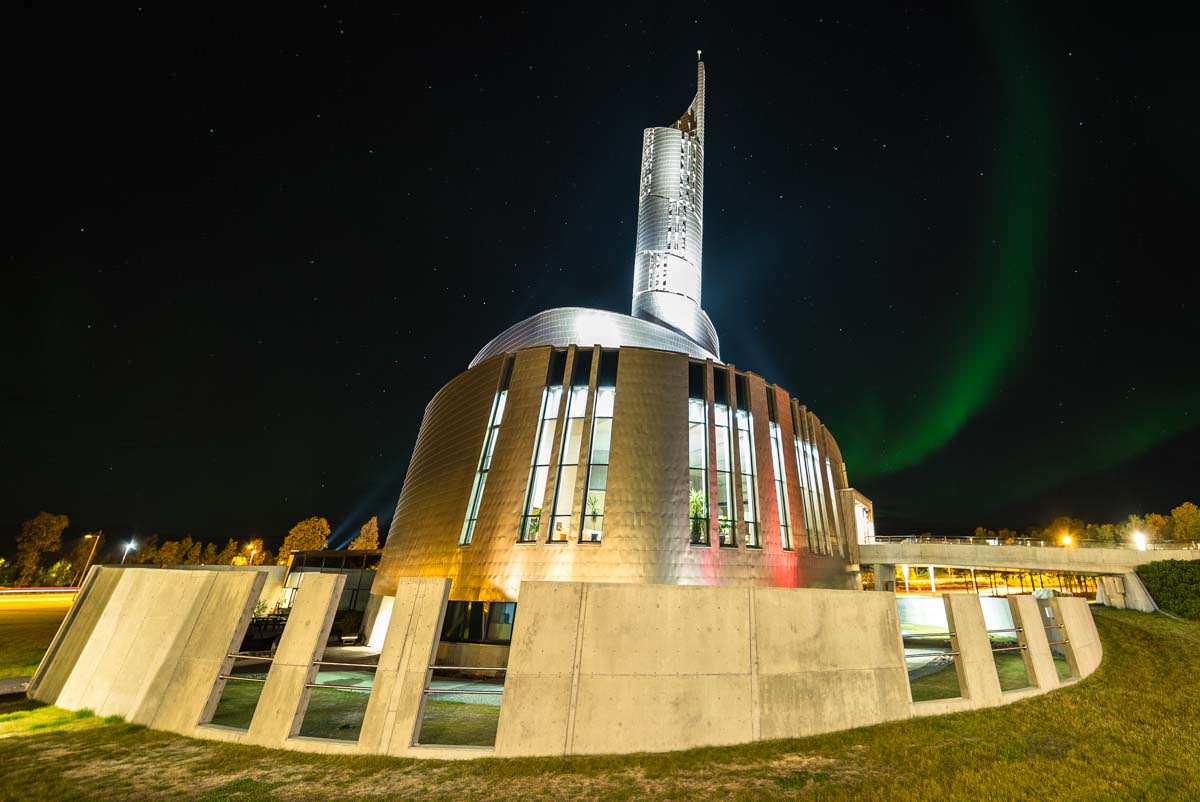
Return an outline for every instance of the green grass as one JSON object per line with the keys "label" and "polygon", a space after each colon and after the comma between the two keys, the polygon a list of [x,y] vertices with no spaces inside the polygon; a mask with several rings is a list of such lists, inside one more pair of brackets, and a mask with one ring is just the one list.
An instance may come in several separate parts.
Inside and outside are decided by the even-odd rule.
{"label": "green grass", "polygon": [[956,668],[953,662],[948,663],[932,672],[915,677],[910,677],[910,686],[912,699],[916,702],[961,697],[961,691]]}
{"label": "green grass", "polygon": [[216,725],[246,730],[249,726],[263,689],[263,683],[247,681],[227,680],[212,718],[208,723]]}
{"label": "green grass", "polygon": [[394,799],[478,800],[603,799],[631,800],[752,799],[891,800],[1200,799],[1200,625],[1132,612],[1096,610],[1096,618],[1105,649],[1105,660],[1094,675],[1063,689],[998,708],[902,721],[815,737],[651,755],[604,757],[493,759],[448,762],[306,754],[195,740],[26,702],[0,705],[0,799],[207,800],[373,800]]}
{"label": "green grass", "polygon": [[501,706],[444,700],[431,696],[425,700],[419,736],[419,744],[431,745],[490,746],[494,745]]}
{"label": "green grass", "polygon": [[370,693],[330,688],[312,688],[307,706],[299,733],[301,736],[352,741],[358,740]]}
{"label": "green grass", "polygon": [[41,658],[51,641],[70,604],[69,597],[64,595],[61,599],[32,597],[4,601],[0,606],[0,678],[30,676],[34,673]]}

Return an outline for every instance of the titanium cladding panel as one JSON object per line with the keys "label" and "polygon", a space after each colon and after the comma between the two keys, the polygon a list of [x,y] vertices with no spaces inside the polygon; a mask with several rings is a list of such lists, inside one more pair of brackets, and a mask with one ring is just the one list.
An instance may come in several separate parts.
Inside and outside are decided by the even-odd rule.
{"label": "titanium cladding panel", "polygon": [[[451,381],[428,406],[373,590],[382,596],[393,593],[399,577],[452,577],[452,600],[515,600],[523,580],[770,586],[810,586],[815,576],[799,506],[794,448],[785,440],[785,480],[791,492],[791,550],[783,549],[769,449],[767,392],[777,393],[777,409],[786,421],[793,406],[786,393],[753,374],[743,374],[755,425],[755,480],[759,505],[760,547],[747,546],[744,526],[739,526],[736,546],[723,548],[715,537],[703,545],[692,545],[689,528],[688,358],[685,354],[630,347],[619,349],[602,540],[598,542],[548,542],[550,506],[564,435],[565,392],[553,434],[551,474],[539,537],[530,542],[518,542],[551,353],[549,347],[537,347],[487,360]],[[505,413],[499,428],[471,543],[458,544],[504,360],[513,359]],[[566,377],[579,354],[592,351],[587,410],[579,428],[592,433],[601,349],[570,347],[566,356]],[[582,470],[570,489],[572,514],[582,518],[586,494]],[[831,572],[845,578],[844,556],[835,550],[828,558]],[[709,443],[716,442],[711,394],[707,414]],[[585,438],[579,462],[587,464],[590,438]],[[714,363],[704,362],[709,387],[714,380]],[[813,418],[814,435],[829,436]],[[716,509],[715,494],[708,507]]]}

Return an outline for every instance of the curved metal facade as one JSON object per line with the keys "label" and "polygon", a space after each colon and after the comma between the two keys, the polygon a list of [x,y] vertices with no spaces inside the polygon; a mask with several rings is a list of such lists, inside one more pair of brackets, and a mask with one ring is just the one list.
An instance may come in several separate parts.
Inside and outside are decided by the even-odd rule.
{"label": "curved metal facade", "polygon": [[[856,559],[833,511],[845,486],[845,474],[831,435],[814,415],[756,375],[678,353],[632,347],[618,349],[601,540],[550,542],[550,501],[559,492],[570,501],[570,514],[583,519],[589,494],[587,471],[573,472],[570,487],[556,488],[569,424],[566,413],[572,373],[580,353],[591,351],[587,405],[578,424],[583,432],[593,432],[601,349],[566,349],[563,383],[547,453],[553,454],[537,536],[527,543],[520,540],[554,349],[541,346],[487,359],[452,380],[434,397],[426,410],[372,593],[390,595],[399,577],[451,577],[454,600],[514,600],[522,580],[545,580],[724,585],[792,586],[853,584],[845,566]],[[753,483],[733,486],[734,546],[721,546],[717,516],[710,517],[707,545],[693,545],[689,504],[689,364],[698,364],[704,370],[708,465],[717,464],[713,381],[726,380],[729,404],[742,405],[753,418]],[[505,412],[486,460],[491,463],[478,505],[471,543],[459,545],[496,397],[507,373]],[[784,548],[771,446],[771,417],[778,423],[791,550]],[[808,496],[800,466],[827,460],[833,483]],[[748,545],[748,528],[741,515],[747,487],[754,495],[760,547]],[[822,505],[828,524],[819,532],[805,523],[811,515],[804,498]],[[709,510],[718,510],[716,471],[710,471],[707,490]],[[589,464],[591,439],[584,436],[576,458],[581,466]],[[741,470],[741,455],[733,449],[734,472]],[[810,463],[798,460],[798,444]]]}
{"label": "curved metal facade", "polygon": [[653,322],[610,311],[573,307],[566,307],[542,311],[510,327],[484,346],[470,364],[470,368],[493,357],[526,348],[546,345],[562,348],[575,344],[599,345],[611,348],[632,346],[678,352],[702,359],[710,358],[718,361],[716,351],[708,351],[691,339],[676,331]]}

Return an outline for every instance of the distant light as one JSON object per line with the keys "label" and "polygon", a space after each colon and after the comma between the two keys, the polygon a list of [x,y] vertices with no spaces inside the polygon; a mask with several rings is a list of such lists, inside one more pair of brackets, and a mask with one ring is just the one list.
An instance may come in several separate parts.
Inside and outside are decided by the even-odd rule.
{"label": "distant light", "polygon": [[1140,551],[1145,551],[1147,548],[1147,539],[1145,534],[1140,531],[1134,531],[1132,535],[1132,540],[1135,548]]}
{"label": "distant light", "polygon": [[1073,540],[1070,534],[1063,533],[1061,541],[1063,546],[1069,546],[1073,544]]}

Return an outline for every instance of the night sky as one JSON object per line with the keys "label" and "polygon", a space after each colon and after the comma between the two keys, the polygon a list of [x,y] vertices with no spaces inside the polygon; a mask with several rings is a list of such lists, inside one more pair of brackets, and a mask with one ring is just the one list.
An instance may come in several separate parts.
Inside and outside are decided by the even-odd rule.
{"label": "night sky", "polygon": [[1200,208],[1200,90],[1190,27],[1161,15],[1046,3],[958,8],[809,6],[785,16],[743,5],[639,3],[479,13],[452,3],[417,19],[405,3],[340,9],[331,3],[244,4],[234,12],[105,4],[82,17],[51,4],[6,20],[8,166],[4,201],[0,549],[7,551],[21,522],[42,509],[71,516],[68,538],[99,527],[114,536],[279,539],[301,517],[328,516],[338,544],[374,513],[386,531],[426,403],[497,332],[540,309],[571,304],[629,312],[641,129],[674,121],[694,95],[695,50],[703,48],[707,72],[704,304],[721,334],[723,358],[785,387],[822,417],[841,443],[852,482],[874,500],[881,532],[962,532],[981,524],[1019,528],[1063,513],[1099,522],[1200,500],[1200,325],[1195,234]]}

